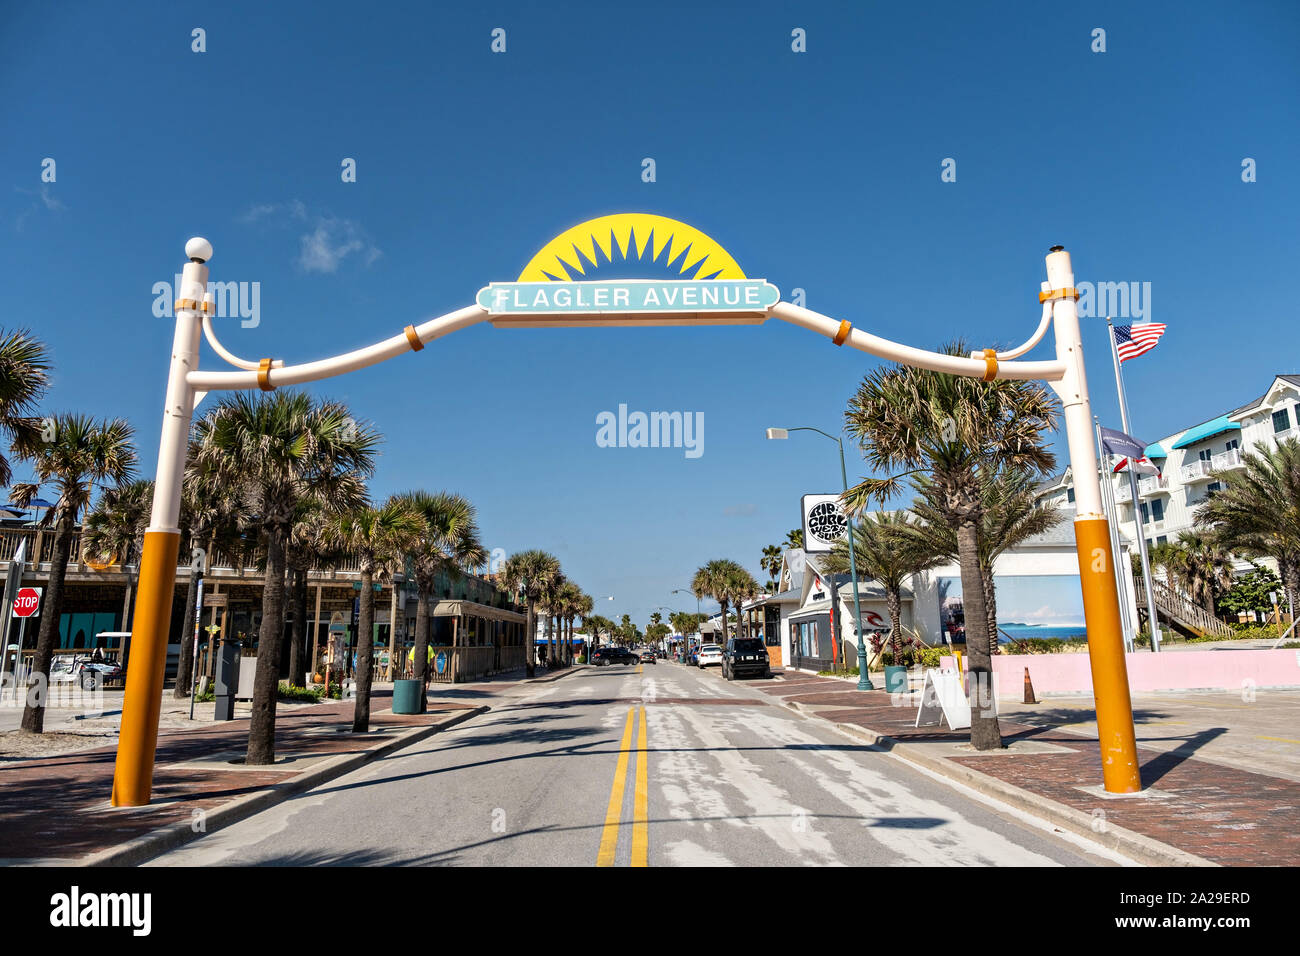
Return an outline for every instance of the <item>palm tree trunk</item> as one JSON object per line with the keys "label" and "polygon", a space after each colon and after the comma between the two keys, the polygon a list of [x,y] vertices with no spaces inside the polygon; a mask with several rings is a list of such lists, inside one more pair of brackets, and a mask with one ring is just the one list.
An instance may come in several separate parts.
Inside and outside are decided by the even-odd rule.
{"label": "palm tree trunk", "polygon": [[266,765],[275,763],[275,723],[284,615],[285,557],[288,529],[276,527],[267,532],[266,562],[261,623],[260,627],[248,745],[246,755],[246,765]]}
{"label": "palm tree trunk", "polygon": [[728,622],[727,617],[729,609],[729,602],[724,598],[719,601],[721,612],[721,644],[725,647],[727,640],[727,633]]}
{"label": "palm tree trunk", "polygon": [[28,693],[21,724],[21,729],[36,733],[42,733],[46,699],[49,687],[48,678],[61,614],[62,594],[68,563],[70,559],[72,523],[61,516],[57,525],[51,568],[43,602],[41,620],[31,673],[27,683]]}
{"label": "palm tree trunk", "polygon": [[978,520],[969,516],[959,524],[957,532],[968,660],[969,694],[971,714],[971,744],[977,750],[994,750],[1002,747],[999,725],[994,708],[992,685],[992,668],[989,646],[988,621],[985,604],[983,582],[979,561]]}
{"label": "palm tree trunk", "polygon": [[989,637],[989,652],[991,656],[1000,653],[997,624],[996,590],[992,568],[981,568],[982,587],[985,603],[985,616]]}
{"label": "palm tree trunk", "polygon": [[356,692],[352,733],[369,733],[370,698],[373,676],[372,660],[373,654],[374,608],[373,569],[363,568],[361,572],[361,595],[359,612],[356,675]]}
{"label": "palm tree trunk", "polygon": [[424,713],[428,709],[426,703],[428,680],[427,665],[430,622],[429,608],[430,588],[417,579],[418,596],[417,601],[415,629],[415,639],[412,658],[412,677],[423,682],[420,698],[420,712]]}
{"label": "palm tree trunk", "polygon": [[533,598],[529,597],[527,601],[525,642],[526,646],[526,676],[530,679],[535,677],[535,608]]}
{"label": "palm tree trunk", "polygon": [[[901,629],[901,596],[899,590],[892,588],[886,588],[886,602],[891,624],[891,648],[895,665],[899,664],[900,651],[899,642],[899,636]],[[865,640],[860,636],[859,641]]]}
{"label": "palm tree trunk", "polygon": [[[184,699],[189,697],[193,686],[194,646],[194,636],[193,632],[197,594],[197,576],[191,571],[187,587],[185,609],[182,621],[180,654],[173,695],[175,699]],[[130,623],[124,622],[124,630],[129,629]]]}
{"label": "palm tree trunk", "polygon": [[304,566],[295,570],[292,577],[293,625],[291,632],[290,665],[290,684],[293,685],[304,675],[303,660],[306,654],[307,638],[308,577],[307,570]]}

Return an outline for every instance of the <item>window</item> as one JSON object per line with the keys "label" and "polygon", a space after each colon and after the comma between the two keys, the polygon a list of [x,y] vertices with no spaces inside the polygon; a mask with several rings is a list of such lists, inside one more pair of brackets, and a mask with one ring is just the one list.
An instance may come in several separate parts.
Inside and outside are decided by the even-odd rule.
{"label": "window", "polygon": [[1212,459],[1212,449],[1206,449],[1198,452],[1198,459],[1205,462],[1210,462]]}
{"label": "window", "polygon": [[1067,490],[1067,500],[1070,504],[1075,502],[1075,492],[1072,487]]}
{"label": "window", "polygon": [[1159,536],[1157,539],[1157,545],[1165,545],[1167,542],[1167,536]]}
{"label": "window", "polygon": [[1151,503],[1153,516],[1156,521],[1162,521],[1164,517],[1163,501],[1157,497]]}
{"label": "window", "polygon": [[1226,446],[1226,450],[1230,452],[1239,448],[1239,439],[1232,439],[1227,442]]}
{"label": "window", "polygon": [[1272,414],[1272,419],[1274,431],[1276,433],[1284,432],[1290,428],[1290,417],[1288,409],[1283,408],[1276,411]]}
{"label": "window", "polygon": [[1220,490],[1222,487],[1222,483],[1217,481],[1210,483],[1207,487],[1207,491],[1212,492]]}

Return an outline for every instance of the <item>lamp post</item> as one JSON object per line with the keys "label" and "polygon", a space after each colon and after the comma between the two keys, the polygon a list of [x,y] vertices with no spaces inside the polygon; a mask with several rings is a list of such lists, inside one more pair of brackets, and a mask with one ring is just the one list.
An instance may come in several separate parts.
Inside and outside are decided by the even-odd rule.
{"label": "lamp post", "polygon": [[[700,597],[690,590],[686,589],[673,589],[671,593],[676,594],[685,594],[689,596],[695,596],[697,603],[697,613],[696,617],[697,621],[697,633],[699,625],[698,621],[701,615],[700,604]],[[688,642],[687,636],[683,634],[682,662],[685,663],[687,658]]]}
{"label": "lamp post", "polygon": [[[859,668],[859,681],[857,686],[859,690],[875,690],[867,670],[867,656],[863,631],[855,556],[855,548],[851,516],[847,523],[851,577],[853,590],[855,625],[855,641],[857,649]],[[805,430],[815,432],[835,442],[839,449],[843,491],[847,493],[847,478],[842,439],[811,426],[801,426],[793,428],[768,428],[765,433],[768,440],[787,440],[789,432]]]}

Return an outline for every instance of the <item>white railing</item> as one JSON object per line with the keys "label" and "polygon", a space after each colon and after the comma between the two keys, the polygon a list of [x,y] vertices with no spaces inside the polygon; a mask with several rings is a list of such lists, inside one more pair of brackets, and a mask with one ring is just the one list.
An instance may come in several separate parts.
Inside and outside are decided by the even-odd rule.
{"label": "white railing", "polygon": [[1198,478],[1209,476],[1214,467],[1211,461],[1201,459],[1197,459],[1181,465],[1181,476],[1184,481],[1192,481]]}
{"label": "white railing", "polygon": [[1140,495],[1144,496],[1169,490],[1169,482],[1167,476],[1145,476],[1141,479],[1139,490]]}
{"label": "white railing", "polygon": [[1214,455],[1212,459],[1213,469],[1217,471],[1244,466],[1241,451],[1238,449],[1233,449],[1228,451]]}
{"label": "white railing", "polygon": [[1131,501],[1132,495],[1131,486],[1127,477],[1123,477],[1115,487],[1115,499],[1117,503],[1126,503]]}

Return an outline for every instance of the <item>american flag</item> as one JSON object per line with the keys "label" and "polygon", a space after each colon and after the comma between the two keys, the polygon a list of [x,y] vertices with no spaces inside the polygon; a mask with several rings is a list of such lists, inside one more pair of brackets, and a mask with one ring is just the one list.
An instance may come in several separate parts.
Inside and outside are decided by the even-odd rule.
{"label": "american flag", "polygon": [[1154,348],[1166,329],[1166,325],[1161,323],[1147,323],[1138,325],[1115,325],[1113,328],[1118,355],[1121,363],[1144,354]]}

